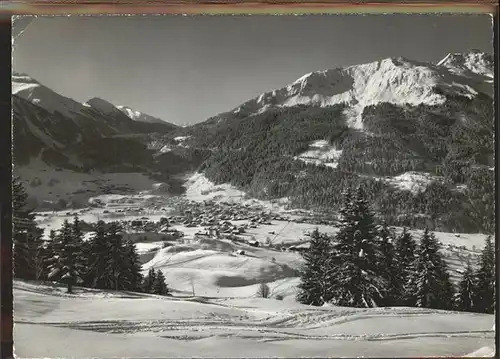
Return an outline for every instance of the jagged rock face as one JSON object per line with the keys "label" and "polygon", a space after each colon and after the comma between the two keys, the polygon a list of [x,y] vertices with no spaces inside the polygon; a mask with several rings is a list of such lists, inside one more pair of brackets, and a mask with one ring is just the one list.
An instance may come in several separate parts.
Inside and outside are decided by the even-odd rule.
{"label": "jagged rock face", "polygon": [[[366,106],[384,102],[400,105],[410,104],[415,105],[421,104],[434,105],[443,103],[446,95],[457,95],[472,97],[480,93],[493,96],[493,64],[491,56],[475,51],[464,54],[450,54],[437,64],[424,63],[403,58],[390,58],[365,64],[314,72],[304,75],[288,86],[262,94],[236,108],[232,113],[248,115],[259,113],[278,107],[290,107],[300,105],[320,106],[324,107],[342,103],[348,106],[345,112],[349,114],[351,127],[361,128],[360,115]],[[222,118],[229,115],[223,113]]]}

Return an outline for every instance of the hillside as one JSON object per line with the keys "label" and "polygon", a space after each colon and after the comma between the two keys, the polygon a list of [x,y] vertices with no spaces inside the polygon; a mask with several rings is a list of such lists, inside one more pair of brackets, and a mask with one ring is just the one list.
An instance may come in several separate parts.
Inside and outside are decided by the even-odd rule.
{"label": "hillside", "polygon": [[183,146],[211,151],[211,156],[200,169],[214,183],[230,183],[261,199],[289,198],[291,206],[336,211],[340,195],[346,187],[362,182],[367,185],[378,214],[391,224],[418,227],[429,226],[437,230],[452,231],[493,231],[494,153],[493,73],[491,56],[473,51],[465,54],[450,54],[435,66],[402,58],[390,58],[367,64],[310,73],[283,88],[265,93],[239,106],[235,110],[215,116],[202,123],[172,132],[171,137],[184,136]]}
{"label": "hillside", "polygon": [[[100,99],[95,99],[83,104],[61,95],[42,85],[27,75],[13,74],[12,81],[12,94],[14,145],[14,153],[16,165],[25,165],[34,159],[39,159],[52,166],[79,170],[92,169],[101,170],[109,164],[100,162],[93,159],[85,158],[89,150],[99,148],[101,155],[106,153],[106,143],[112,142],[116,147],[114,154],[119,153],[123,142],[132,148],[137,148],[137,139],[143,142],[142,137],[154,133],[168,133],[177,127],[166,122],[158,123],[151,123],[136,121],[110,103]],[[122,159],[117,159],[117,163],[123,163]],[[109,105],[104,110],[103,104]]]}
{"label": "hillside", "polygon": [[40,160],[52,167],[81,172],[143,173],[160,182],[168,181],[173,194],[183,193],[186,174],[199,171],[216,184],[230,184],[256,198],[265,200],[286,199],[289,207],[320,211],[334,215],[338,208],[341,193],[347,188],[364,182],[378,216],[393,225],[448,231],[492,233],[494,228],[494,161],[493,62],[492,56],[476,51],[461,54],[449,54],[436,64],[424,63],[404,58],[389,58],[370,63],[308,73],[285,87],[264,93],[226,112],[190,127],[181,127],[159,122],[153,117],[123,106],[116,106],[101,98],[93,98],[83,105],[56,93],[27,76],[15,74],[13,78],[14,136],[14,152],[16,164],[26,167],[32,160]]}
{"label": "hillside", "polygon": [[[134,190],[150,190],[154,181],[147,177],[154,177],[159,181],[173,181],[175,189],[179,187],[178,181],[170,178],[168,171],[160,171],[154,156],[156,152],[151,146],[152,139],[156,134],[163,135],[175,130],[177,126],[128,108],[116,106],[101,98],[94,98],[85,103],[80,103],[53,91],[27,75],[14,73],[12,77],[13,151],[16,174],[20,175],[27,186],[31,204],[38,208],[45,202],[51,209],[58,200],[67,203],[84,203],[88,197],[94,194]],[[135,178],[132,182],[108,174],[121,173]]]}

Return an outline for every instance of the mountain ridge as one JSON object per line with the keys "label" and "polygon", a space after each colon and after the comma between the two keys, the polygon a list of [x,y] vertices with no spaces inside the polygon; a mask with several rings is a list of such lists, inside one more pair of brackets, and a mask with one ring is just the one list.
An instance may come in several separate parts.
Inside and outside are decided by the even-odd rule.
{"label": "mountain ridge", "polygon": [[[126,115],[129,119],[140,122],[151,123],[163,123],[170,126],[177,126],[145,113],[138,111],[126,106],[117,106],[106,100],[99,97],[94,97],[83,103],[79,102],[60,94],[45,86],[38,81],[27,74],[13,72],[12,77],[12,94],[23,98],[53,113],[57,111],[68,117],[73,117],[82,112],[86,113],[90,109],[94,109],[102,112],[105,114],[114,114],[121,113]],[[53,101],[54,97],[58,101]]]}
{"label": "mountain ridge", "polygon": [[[488,54],[471,51],[461,55],[455,54],[449,54],[436,65],[408,59],[404,57],[391,57],[363,64],[344,67],[339,67],[307,73],[288,85],[271,91],[265,92],[240,105],[234,109],[216,116],[221,117],[241,112],[247,115],[263,112],[273,107],[287,107],[299,105],[311,105],[323,107],[346,102],[351,108],[351,126],[355,128],[361,128],[360,115],[364,107],[381,102],[388,102],[400,105],[408,103],[415,105],[422,103],[431,105],[442,103],[445,99],[437,90],[449,95],[474,96],[478,93],[485,93],[489,96],[493,96],[493,85],[489,81],[485,86],[484,81],[491,80],[493,73],[493,63]],[[471,78],[451,70],[461,66],[477,77]],[[471,67],[471,58],[482,59],[480,70],[475,72],[476,68]],[[464,65],[456,64],[461,59]]]}
{"label": "mountain ridge", "polygon": [[[478,52],[470,52],[462,55],[450,54],[437,64],[427,63],[396,57],[348,67],[317,71],[306,74],[283,88],[263,93],[230,110],[188,127],[174,127],[167,131],[152,134],[152,123],[141,129],[129,127],[137,121],[117,119],[127,116],[116,106],[102,99],[90,101],[85,110],[97,114],[97,121],[109,124],[111,134],[98,141],[86,141],[87,145],[76,149],[77,154],[88,148],[99,149],[86,164],[87,169],[100,163],[99,170],[130,168],[143,171],[157,171],[171,178],[179,178],[188,172],[199,171],[216,184],[229,183],[258,199],[288,198],[291,207],[334,212],[340,205],[340,193],[351,186],[365,185],[379,216],[391,224],[459,231],[490,231],[494,226],[494,199],[490,196],[494,191],[494,129],[491,66],[489,55]],[[133,164],[125,154],[132,145],[136,147]],[[29,119],[36,111],[25,107],[25,112],[16,116]],[[42,122],[51,124],[47,115],[40,114]]]}
{"label": "mountain ridge", "polygon": [[[470,56],[447,56],[440,66],[399,57],[348,67],[312,72],[279,89],[266,92],[245,102],[233,110],[219,114],[191,127],[173,131],[172,136],[185,136],[184,146],[209,150],[213,153],[200,169],[215,184],[229,183],[260,199],[290,198],[289,204],[298,208],[333,210],[340,205],[338,193],[355,184],[367,186],[378,213],[394,225],[427,226],[448,230],[491,230],[494,216],[491,207],[494,200],[485,193],[494,189],[494,177],[491,169],[494,165],[494,123],[491,73],[483,70],[488,66],[471,66],[470,58],[488,59],[488,55],[472,52]],[[457,58],[468,65],[466,70],[456,70],[459,64],[450,58]],[[479,213],[471,213],[471,201]],[[477,203],[483,195],[487,198],[482,205]],[[411,181],[421,182],[415,187]]]}

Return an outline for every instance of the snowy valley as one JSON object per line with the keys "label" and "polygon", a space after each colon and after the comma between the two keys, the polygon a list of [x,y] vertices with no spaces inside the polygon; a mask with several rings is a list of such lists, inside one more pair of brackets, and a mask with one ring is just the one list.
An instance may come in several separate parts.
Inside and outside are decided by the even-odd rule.
{"label": "snowy valley", "polygon": [[[56,93],[26,75],[13,74],[14,173],[17,177],[18,207],[14,208],[15,234],[19,243],[28,243],[32,235],[41,244],[31,259],[32,245],[21,256],[27,268],[37,269],[14,280],[15,351],[19,357],[314,357],[369,357],[495,356],[494,313],[452,305],[434,309],[430,303],[359,305],[366,296],[351,306],[332,297],[319,305],[299,302],[308,257],[320,242],[316,229],[333,243],[332,254],[346,249],[339,244],[346,232],[356,244],[367,214],[352,219],[356,200],[344,193],[364,187],[363,200],[370,205],[374,241],[381,244],[383,228],[391,231],[388,241],[396,252],[396,243],[407,231],[418,244],[428,227],[436,238],[434,257],[442,258],[452,286],[460,289],[468,266],[479,274],[486,256],[485,244],[494,232],[494,148],[492,100],[493,63],[490,55],[473,51],[462,54],[451,54],[435,64],[397,58],[307,74],[284,88],[265,93],[231,110],[189,127],[176,126],[125,106],[118,106],[96,97],[82,104]],[[50,270],[67,252],[49,244],[56,240],[73,246],[74,226],[65,239],[63,228],[77,217],[82,248],[93,248],[101,228],[135,248],[140,284],[111,285],[83,285],[82,273],[52,276]],[[143,288],[152,272],[162,274],[166,287],[158,293]],[[50,265],[36,260],[44,250],[52,254]],[[75,276],[72,290],[67,294],[66,280]],[[415,258],[424,258],[423,244]],[[117,222],[116,233],[106,226]]]}

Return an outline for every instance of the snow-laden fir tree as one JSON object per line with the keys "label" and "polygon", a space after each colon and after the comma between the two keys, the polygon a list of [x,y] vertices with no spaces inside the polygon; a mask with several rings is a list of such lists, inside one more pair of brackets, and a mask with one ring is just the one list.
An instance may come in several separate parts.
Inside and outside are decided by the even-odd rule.
{"label": "snow-laden fir tree", "polygon": [[456,294],[456,290],[451,278],[446,262],[445,262],[443,258],[442,264],[442,268],[440,281],[441,285],[440,286],[440,290],[438,293],[438,302],[436,308],[446,310],[453,310],[455,307],[454,299]]}
{"label": "snow-laden fir tree", "polygon": [[384,306],[389,306],[398,305],[403,292],[403,283],[400,276],[395,249],[393,244],[395,235],[390,230],[385,222],[378,230],[378,260],[379,270],[386,283],[386,291],[384,294],[384,298],[383,302]]}
{"label": "snow-laden fir tree", "polygon": [[155,277],[152,287],[152,292],[153,294],[162,295],[168,295],[169,293],[169,289],[166,283],[164,275],[162,271],[158,270]]}
{"label": "snow-laden fir tree", "polygon": [[298,287],[297,301],[304,304],[319,306],[330,300],[332,296],[331,292],[333,279],[331,270],[332,262],[332,244],[331,240],[327,235],[319,233],[317,228],[311,233],[310,240],[310,248],[302,254],[305,262],[301,274],[301,281]]}
{"label": "snow-laden fir tree", "polygon": [[81,238],[74,237],[74,232],[72,224],[65,220],[62,227],[55,237],[55,242],[50,246],[54,254],[49,266],[50,270],[49,279],[58,281],[67,284],[67,293],[72,293],[73,286],[81,281],[81,274],[84,270],[86,265],[82,250],[82,243]]}
{"label": "snow-laden fir tree", "polygon": [[453,293],[449,275],[443,258],[440,252],[440,245],[435,236],[426,228],[421,238],[420,244],[417,251],[417,257],[415,261],[414,272],[411,274],[408,287],[409,305],[425,308],[446,309],[452,309],[449,307],[453,299]]}
{"label": "snow-laden fir tree", "polygon": [[127,267],[123,237],[121,233],[120,234],[121,229],[118,223],[110,223],[110,224],[106,232],[106,240],[109,246],[109,255],[105,264],[104,272],[108,282],[109,288],[117,290],[125,289],[124,279],[126,275]]}
{"label": "snow-laden fir tree", "polygon": [[140,291],[142,282],[142,270],[141,265],[135,244],[130,241],[126,241],[124,245],[124,249],[125,259],[124,257],[125,264],[124,268],[125,272],[123,278],[123,284],[127,290],[136,291]]}
{"label": "snow-laden fir tree", "polygon": [[88,268],[85,275],[85,281],[87,285],[93,288],[106,289],[111,289],[111,281],[108,277],[107,266],[111,256],[110,244],[107,239],[106,228],[106,224],[102,221],[98,221],[95,228],[95,231],[88,244],[85,254],[88,264]]}
{"label": "snow-laden fir tree", "polygon": [[398,281],[401,285],[400,291],[400,295],[397,301],[397,305],[410,305],[407,294],[409,290],[408,286],[410,278],[414,270],[416,256],[417,244],[410,232],[404,227],[402,233],[396,238],[395,249],[395,260],[397,267],[397,272],[399,277]]}
{"label": "snow-laden fir tree", "polygon": [[351,200],[347,192],[344,201],[344,205],[340,212],[341,214],[339,230],[336,236],[336,243],[333,250],[336,255],[335,279],[333,292],[334,294],[333,303],[344,306],[363,307],[375,307],[383,304],[383,298],[387,288],[387,284],[381,272],[377,259],[379,258],[376,240],[377,234],[373,214],[365,198],[365,194],[362,188],[358,187],[355,197]]}
{"label": "snow-laden fir tree", "polygon": [[488,236],[485,241],[485,245],[483,249],[479,260],[478,267],[475,278],[474,311],[485,313],[493,314],[495,307],[495,258],[494,247],[491,236]]}
{"label": "snow-laden fir tree", "polygon": [[13,273],[15,278],[22,279],[40,279],[42,275],[42,270],[44,258],[44,245],[42,237],[43,231],[36,224],[32,210],[27,208],[27,200],[28,196],[24,187],[19,177],[15,176],[12,181],[12,217],[13,253]]}
{"label": "snow-laden fir tree", "polygon": [[472,311],[474,302],[473,300],[474,288],[474,272],[472,267],[470,261],[467,261],[467,264],[460,281],[458,285],[458,288],[455,300],[455,306],[457,310],[464,311]]}
{"label": "snow-laden fir tree", "polygon": [[143,292],[148,293],[152,293],[153,287],[153,283],[155,282],[156,278],[156,271],[153,269],[155,268],[150,268],[147,275],[146,276],[143,281],[142,288]]}

